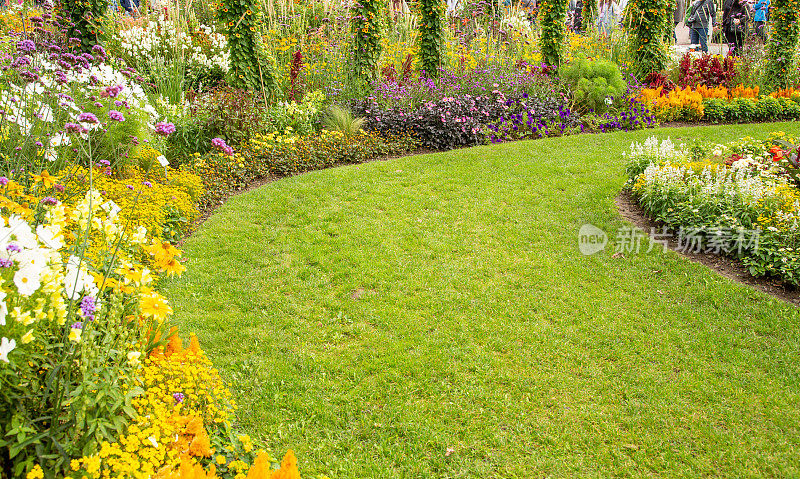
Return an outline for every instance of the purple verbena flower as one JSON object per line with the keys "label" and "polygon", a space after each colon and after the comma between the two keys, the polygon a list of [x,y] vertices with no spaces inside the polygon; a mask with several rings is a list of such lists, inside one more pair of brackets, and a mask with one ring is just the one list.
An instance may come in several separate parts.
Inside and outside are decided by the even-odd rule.
{"label": "purple verbena flower", "polygon": [[109,118],[110,118],[115,121],[119,122],[123,122],[125,118],[124,117],[122,113],[116,110],[110,110],[108,113]]}
{"label": "purple verbena flower", "polygon": [[155,133],[161,136],[165,137],[175,132],[176,130],[174,123],[164,122],[160,122],[155,125]]}

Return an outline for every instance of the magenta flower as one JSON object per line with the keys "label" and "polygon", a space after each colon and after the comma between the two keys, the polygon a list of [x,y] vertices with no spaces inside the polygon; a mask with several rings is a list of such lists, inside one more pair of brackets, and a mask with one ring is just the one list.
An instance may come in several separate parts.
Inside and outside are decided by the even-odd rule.
{"label": "magenta flower", "polygon": [[174,123],[164,122],[160,122],[155,125],[155,133],[161,136],[165,137],[175,132],[176,130]]}
{"label": "magenta flower", "polygon": [[109,118],[110,118],[115,121],[119,122],[123,122],[125,118],[124,117],[122,113],[116,110],[110,110],[108,113]]}
{"label": "magenta flower", "polygon": [[85,112],[78,115],[77,120],[80,122],[95,124],[99,123],[99,121],[97,117],[93,113]]}

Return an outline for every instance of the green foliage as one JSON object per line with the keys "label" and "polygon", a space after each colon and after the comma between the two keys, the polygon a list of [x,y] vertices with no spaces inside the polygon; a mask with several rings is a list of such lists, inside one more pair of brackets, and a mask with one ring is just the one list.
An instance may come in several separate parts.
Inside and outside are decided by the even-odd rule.
{"label": "green foliage", "polygon": [[631,73],[641,80],[651,72],[664,70],[668,60],[667,47],[664,41],[666,21],[670,21],[674,8],[672,0],[631,0],[626,7],[626,26],[629,36],[628,51],[631,62]]}
{"label": "green foliage", "polygon": [[263,13],[260,8],[260,3],[255,0],[223,0],[222,8],[218,11],[219,20],[224,24],[227,29],[230,57],[229,84],[235,88],[254,90],[263,90],[266,97],[273,97],[277,95],[277,85],[275,77],[275,60],[266,49],[262,40],[260,29],[263,24]]}
{"label": "green foliage", "polygon": [[766,84],[773,89],[789,87],[796,76],[795,67],[795,57],[798,38],[800,31],[800,0],[774,0],[771,9],[771,14],[772,31],[768,48],[768,60],[766,64]]}
{"label": "green foliage", "polygon": [[383,2],[376,0],[361,0],[354,3],[351,21],[351,29],[353,37],[352,49],[354,62],[353,67],[353,76],[361,83],[375,79],[378,69],[378,63],[382,49],[381,40],[382,32]]}
{"label": "green foliage", "polygon": [[76,38],[81,41],[78,47],[85,52],[91,52],[92,47],[103,42],[104,36],[101,23],[108,6],[108,0],[62,0],[60,9],[64,14],[69,22],[67,32],[68,38]]}
{"label": "green foliage", "polygon": [[784,120],[800,120],[800,97],[796,96],[790,99],[784,98],[762,97],[758,99],[740,98],[729,100],[714,98],[704,99],[703,104],[704,118],[714,123],[731,123]]}
{"label": "green foliage", "polygon": [[347,138],[351,137],[360,131],[365,121],[364,117],[355,117],[349,109],[336,105],[332,105],[327,112],[324,121],[324,128],[330,131],[337,131],[341,133]]}
{"label": "green foliage", "polygon": [[443,62],[444,26],[444,20],[446,4],[443,0],[420,0],[418,4],[421,16],[419,27],[419,32],[420,36],[419,41],[420,46],[419,53],[422,69],[427,77],[436,77]]}
{"label": "green foliage", "polygon": [[607,110],[611,99],[618,98],[624,94],[627,88],[627,84],[623,79],[619,68],[614,62],[603,60],[589,61],[585,58],[580,58],[568,64],[563,65],[560,70],[560,74],[564,81],[570,85],[576,103],[580,108],[591,109],[599,113]]}
{"label": "green foliage", "polygon": [[556,66],[560,65],[562,61],[563,53],[566,44],[565,29],[565,22],[568,4],[567,0],[543,0],[540,5],[538,17],[541,28],[540,44],[542,59],[547,65]]}

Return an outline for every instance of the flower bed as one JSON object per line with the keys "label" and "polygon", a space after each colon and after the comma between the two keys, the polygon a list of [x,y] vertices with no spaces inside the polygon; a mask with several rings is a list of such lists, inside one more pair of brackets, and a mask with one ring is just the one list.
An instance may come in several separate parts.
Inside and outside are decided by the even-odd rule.
{"label": "flower bed", "polygon": [[697,250],[738,256],[753,276],[772,276],[796,286],[800,284],[800,192],[797,181],[798,155],[797,139],[778,133],[765,140],[745,139],[727,144],[676,148],[669,140],[660,143],[654,136],[643,144],[632,144],[627,167],[629,178],[627,187],[648,215],[672,228],[691,233],[697,240]]}

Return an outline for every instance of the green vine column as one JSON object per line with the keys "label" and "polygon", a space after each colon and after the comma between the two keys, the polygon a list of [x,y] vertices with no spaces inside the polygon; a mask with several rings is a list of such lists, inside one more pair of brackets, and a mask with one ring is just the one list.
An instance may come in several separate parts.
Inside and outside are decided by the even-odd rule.
{"label": "green vine column", "polygon": [[353,43],[354,73],[355,77],[365,82],[375,79],[378,68],[378,64],[382,48],[381,42],[382,20],[382,7],[384,2],[380,0],[358,0],[354,3],[351,21],[351,28],[353,36]]}
{"label": "green vine column", "polygon": [[443,63],[444,39],[444,21],[446,5],[445,0],[419,0],[419,6],[421,17],[419,26],[420,40],[420,46],[419,53],[422,69],[427,77],[437,77],[439,73],[439,69]]}
{"label": "green vine column", "polygon": [[773,0],[771,11],[772,32],[768,48],[768,61],[766,67],[766,84],[773,89],[789,87],[795,64],[795,56],[800,28],[800,0]]}
{"label": "green vine column", "polygon": [[274,60],[263,43],[259,27],[263,23],[258,1],[252,0],[223,0],[222,7],[218,11],[219,19],[227,28],[230,61],[229,72],[229,82],[232,87],[252,90],[263,90],[271,97],[277,93],[277,83],[275,77],[275,69]]}
{"label": "green vine column", "polygon": [[664,70],[667,62],[667,46],[664,40],[665,23],[670,15],[673,15],[672,0],[630,0],[627,6],[627,20],[626,25],[629,35],[629,56],[632,62],[630,71],[641,80],[651,72]]}
{"label": "green vine column", "polygon": [[590,27],[596,29],[596,25],[598,10],[598,4],[597,0],[584,0],[583,4],[582,15],[582,27],[584,32],[588,32]]}
{"label": "green vine column", "polygon": [[108,6],[108,0],[62,0],[60,8],[64,16],[68,19],[69,23],[67,34],[69,38],[77,38],[80,42],[79,49],[85,52],[91,52],[92,47],[97,44],[101,44],[104,38],[103,32],[101,28],[101,23]]}
{"label": "green vine column", "polygon": [[565,23],[568,4],[568,0],[541,0],[538,19],[541,26],[540,46],[543,63],[552,66],[558,66],[561,64],[563,51],[566,45],[565,30]]}

